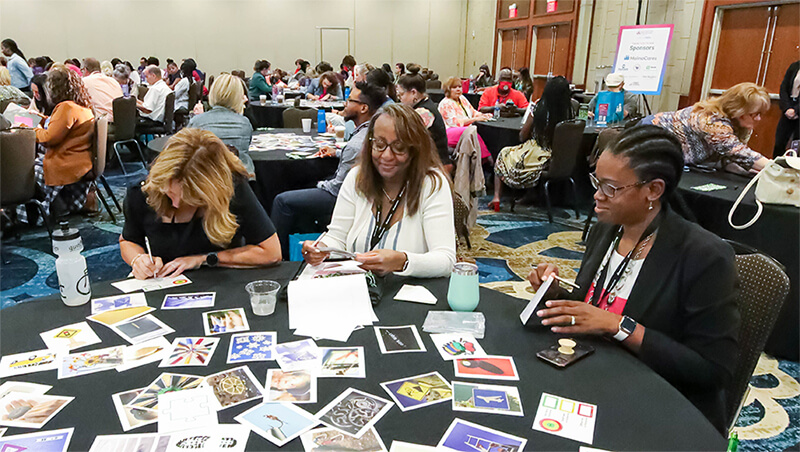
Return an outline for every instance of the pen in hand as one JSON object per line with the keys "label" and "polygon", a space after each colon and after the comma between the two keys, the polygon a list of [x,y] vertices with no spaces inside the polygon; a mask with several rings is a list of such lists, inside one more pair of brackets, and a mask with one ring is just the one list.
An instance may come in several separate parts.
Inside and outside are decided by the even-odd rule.
{"label": "pen in hand", "polygon": [[[154,261],[150,244],[149,238],[145,236],[145,242],[150,262],[154,265]],[[157,273],[154,269],[154,278],[157,278]]]}

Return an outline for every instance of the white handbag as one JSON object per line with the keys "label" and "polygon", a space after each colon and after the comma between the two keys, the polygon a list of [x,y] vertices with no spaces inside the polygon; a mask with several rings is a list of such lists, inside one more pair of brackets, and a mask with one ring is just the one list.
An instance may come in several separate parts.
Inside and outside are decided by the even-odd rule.
{"label": "white handbag", "polygon": [[[735,229],[745,229],[753,225],[763,212],[763,203],[795,206],[800,208],[800,159],[794,150],[789,150],[782,156],[770,161],[747,185],[734,203],[728,215],[729,224]],[[735,225],[732,219],[735,211],[748,191],[756,182],[755,197],[755,202],[757,206],[757,212],[751,220],[742,225]]]}

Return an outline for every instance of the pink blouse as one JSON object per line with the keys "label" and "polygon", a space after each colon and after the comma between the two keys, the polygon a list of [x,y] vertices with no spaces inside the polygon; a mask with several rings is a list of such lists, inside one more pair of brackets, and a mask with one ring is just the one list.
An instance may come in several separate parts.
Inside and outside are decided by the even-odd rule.
{"label": "pink blouse", "polygon": [[458,102],[450,98],[445,98],[438,104],[438,109],[443,118],[447,128],[464,126],[464,120],[472,118],[477,115],[477,112],[467,99],[462,94],[459,98]]}

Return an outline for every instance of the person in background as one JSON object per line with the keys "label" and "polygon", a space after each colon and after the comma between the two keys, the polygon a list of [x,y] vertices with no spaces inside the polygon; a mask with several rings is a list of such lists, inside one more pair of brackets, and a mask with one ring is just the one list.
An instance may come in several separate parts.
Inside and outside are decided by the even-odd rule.
{"label": "person in background", "polygon": [[[737,304],[737,271],[733,249],[714,234],[686,220],[668,208],[668,201],[677,188],[684,166],[681,145],[669,131],[653,126],[637,126],[624,131],[600,154],[595,173],[590,175],[595,192],[597,223],[590,232],[576,282],[579,288],[569,293],[555,285],[546,294],[545,308],[537,313],[543,325],[560,335],[588,335],[612,338],[671,384],[694,404],[719,431],[727,433],[725,389],[735,370],[739,348],[737,342],[741,316]],[[539,264],[527,278],[536,291],[548,276],[559,274],[555,264]]]}
{"label": "person in background", "polygon": [[749,148],[747,144],[754,128],[771,106],[769,94],[766,89],[753,83],[745,82],[733,86],[719,96],[701,101],[692,106],[673,112],[661,112],[643,119],[641,124],[652,124],[667,129],[677,137],[683,148],[685,164],[690,165],[715,164],[719,163],[726,170],[739,173],[751,170],[759,171],[765,167],[769,160],[761,154]]}
{"label": "person in background", "polygon": [[188,121],[190,110],[194,108],[194,105],[189,105],[189,93],[191,86],[192,75],[194,71],[194,61],[187,59],[182,62],[179,72],[180,78],[175,84],[174,93],[174,119],[177,127],[183,127]]}
{"label": "person in background", "polygon": [[14,40],[8,38],[0,42],[0,51],[7,59],[6,67],[8,68],[11,79],[11,85],[19,89],[27,94],[30,93],[30,85],[33,75],[33,70],[28,66],[24,55]]}
{"label": "person in background", "polygon": [[337,74],[340,79],[340,84],[344,84],[345,81],[353,77],[353,70],[357,63],[355,59],[352,55],[345,55],[340,66],[341,71]]}
{"label": "person in background", "polygon": [[319,182],[315,188],[283,192],[274,199],[271,213],[273,221],[277,228],[284,255],[288,257],[290,248],[289,235],[295,232],[305,232],[317,230],[319,226],[329,223],[342,184],[362,151],[370,118],[381,106],[385,97],[385,91],[381,88],[365,82],[357,82],[345,104],[344,119],[355,123],[356,127],[352,136],[341,151],[333,147],[325,146],[318,153],[318,157],[339,157],[339,162],[334,178]]}
{"label": "person in background", "polygon": [[396,81],[402,76],[406,74],[406,70],[405,65],[404,63],[399,62],[395,64],[395,81]]}
{"label": "person in background", "polygon": [[167,85],[162,78],[161,70],[156,65],[149,65],[143,72],[149,88],[142,101],[137,99],[137,107],[140,113],[137,125],[142,126],[162,125],[164,118],[166,99],[168,95],[172,91]]}
{"label": "person in background", "polygon": [[[401,103],[412,108],[419,114],[427,128],[434,143],[440,160],[449,174],[452,169],[452,163],[447,145],[447,134],[444,121],[435,104],[426,94],[426,84],[420,75],[415,72],[411,72],[400,77],[396,85],[398,98]],[[409,65],[409,69],[417,70],[420,66]]]}
{"label": "person in background", "polygon": [[295,62],[296,68],[293,74],[297,74],[301,72],[304,73],[306,72],[308,67],[310,63],[302,59],[297,59]]}
{"label": "person in background", "polygon": [[800,59],[791,64],[788,68],[780,87],[780,96],[779,100],[780,108],[783,114],[780,118],[776,129],[773,156],[777,157],[784,154],[788,144],[792,140],[800,139],[800,120],[798,115],[800,114]]}
{"label": "person in background", "polygon": [[[443,84],[444,97],[438,106],[438,110],[442,117],[445,123],[448,142],[449,147],[455,148],[461,136],[466,128],[477,122],[486,121],[492,117],[489,113],[479,113],[463,95],[461,78],[451,77]],[[481,151],[481,159],[489,158],[491,154],[482,138],[478,135]]]}
{"label": "person in background", "polygon": [[[624,90],[624,78],[621,74],[611,73],[605,77],[605,83],[609,92],[621,92],[624,94],[623,117],[627,119],[627,118],[638,115],[638,110],[639,96]],[[588,109],[588,114],[590,118],[594,118],[597,96],[596,96],[589,102]]]}
{"label": "person in background", "polygon": [[145,57],[141,57],[140,60],[140,65],[137,69],[137,72],[140,74],[140,78],[143,78],[143,72],[147,65],[147,58]]}
{"label": "person in background", "polygon": [[110,61],[104,60],[106,61],[101,62],[100,65],[100,72],[107,76],[108,77],[112,77],[113,73],[113,66]]}
{"label": "person in background", "polygon": [[[146,62],[148,66],[154,66],[158,67],[161,74],[161,79],[164,79],[166,76],[166,71],[160,68],[160,62],[158,58],[152,56],[147,58]],[[144,71],[142,71],[142,84],[148,86],[147,78],[144,74]]]}
{"label": "person in background", "polygon": [[380,274],[394,273],[400,276],[421,277],[442,277],[450,274],[456,259],[454,221],[452,193],[449,179],[441,165],[429,134],[419,115],[406,105],[394,104],[382,108],[372,119],[367,129],[364,149],[360,154],[358,166],[350,171],[342,185],[328,230],[318,242],[306,241],[303,245],[304,260],[311,265],[318,265],[330,255],[318,248],[331,247],[357,253],[355,259],[362,263],[361,268]]}
{"label": "person in background", "polygon": [[366,81],[367,75],[369,72],[375,69],[371,64],[367,63],[362,63],[354,66],[353,71],[353,83],[358,82]]}
{"label": "person in background", "polygon": [[366,81],[371,84],[375,85],[384,89],[386,93],[387,97],[382,106],[384,106],[398,101],[396,91],[396,86],[394,85],[391,73],[388,73],[382,69],[375,69],[368,72],[366,77]]}
{"label": "person in background", "polygon": [[165,80],[168,86],[173,90],[175,90],[175,85],[183,78],[180,72],[178,65],[174,61],[170,60],[167,65],[166,70],[167,74],[167,78]]}
{"label": "person in background", "polygon": [[307,99],[311,100],[328,101],[343,99],[342,87],[339,83],[339,79],[334,72],[329,71],[322,74],[307,87],[306,94]]}
{"label": "person in background", "polygon": [[48,99],[45,87],[47,77],[45,73],[33,76],[31,86],[33,102],[31,104],[30,109],[41,114],[46,118],[52,114],[53,108]]}
{"label": "person in background", "polygon": [[478,75],[475,78],[475,92],[480,93],[486,88],[494,85],[495,83],[490,71],[488,64],[484,64],[480,66]]}
{"label": "person in background", "polygon": [[135,70],[134,69],[131,62],[130,61],[126,61],[123,63],[127,66],[130,71],[130,80],[136,85],[142,84],[141,83],[141,75],[139,71]]}
{"label": "person in background", "polygon": [[133,73],[127,65],[121,63],[116,65],[113,73],[113,77],[119,84],[124,97],[131,97],[138,98],[138,86],[131,81],[130,75]]}
{"label": "person in background", "polygon": [[212,108],[207,112],[193,116],[186,127],[207,130],[213,133],[227,145],[235,147],[238,152],[238,156],[247,172],[253,179],[255,171],[253,161],[249,154],[249,149],[253,128],[248,119],[243,116],[245,104],[245,90],[241,79],[230,74],[222,74],[214,80],[209,93],[209,104]]}
{"label": "person in background", "polygon": [[[280,261],[280,246],[274,227],[247,182],[247,171],[221,140],[211,132],[192,128],[185,128],[173,135],[152,165],[145,183],[130,186],[124,201],[125,224],[120,239],[120,250],[123,260],[131,266],[135,278],[144,279],[159,276],[174,276],[203,265],[242,268],[267,266]],[[153,259],[152,263],[145,248],[148,241]]]}
{"label": "person in background", "polygon": [[530,99],[533,93],[533,82],[530,73],[529,69],[527,67],[519,68],[514,84],[514,89],[523,93],[526,99]]}
{"label": "person in background", "polygon": [[82,71],[84,75],[83,82],[90,97],[93,108],[98,115],[106,114],[109,122],[113,122],[113,100],[123,96],[123,92],[118,81],[111,77],[107,76],[101,72],[100,64],[96,58],[84,58],[82,66]]}
{"label": "person in background", "polygon": [[23,106],[27,106],[31,104],[31,99],[20,90],[12,85],[9,70],[5,67],[0,67],[0,104],[14,103]]}
{"label": "person in background", "polygon": [[496,211],[500,211],[500,202],[503,184],[519,189],[534,187],[550,159],[555,127],[560,122],[574,118],[571,100],[571,90],[568,82],[562,75],[549,80],[544,88],[542,96],[535,106],[531,115],[528,116],[520,132],[519,137],[522,144],[501,149],[495,163],[494,196],[488,206]]}
{"label": "person in background", "polygon": [[261,95],[265,95],[270,99],[272,88],[267,81],[270,74],[270,69],[271,65],[269,61],[265,60],[257,60],[254,65],[254,73],[250,80],[248,96],[251,102],[258,102]]}
{"label": "person in background", "polygon": [[512,71],[508,69],[504,69],[499,72],[498,84],[484,89],[479,102],[479,111],[485,113],[493,113],[495,105],[499,100],[501,112],[510,112],[518,114],[522,114],[529,103],[523,94],[512,87]]}
{"label": "person in background", "polygon": [[384,63],[381,65],[381,69],[384,71],[394,80],[393,72],[389,63]]}
{"label": "person in background", "polygon": [[44,57],[36,57],[34,66],[32,68],[33,74],[34,76],[42,73],[45,72],[45,68],[47,65],[47,59]]}

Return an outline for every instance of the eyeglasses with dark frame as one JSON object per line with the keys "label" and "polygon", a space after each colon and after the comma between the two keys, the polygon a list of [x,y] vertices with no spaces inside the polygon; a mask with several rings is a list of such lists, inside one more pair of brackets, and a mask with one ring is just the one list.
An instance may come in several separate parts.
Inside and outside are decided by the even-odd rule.
{"label": "eyeglasses with dark frame", "polygon": [[600,190],[606,198],[614,198],[618,190],[619,191],[627,188],[645,185],[648,182],[644,181],[640,181],[635,183],[617,187],[607,182],[601,181],[596,177],[595,173],[590,173],[589,175],[590,181],[592,185],[596,190]]}
{"label": "eyeglasses with dark frame", "polygon": [[404,156],[408,154],[409,150],[409,146],[405,144],[398,140],[396,140],[391,143],[387,143],[374,137],[370,137],[369,140],[371,147],[372,152],[379,154],[384,152],[387,148],[390,149],[393,154],[397,156]]}

